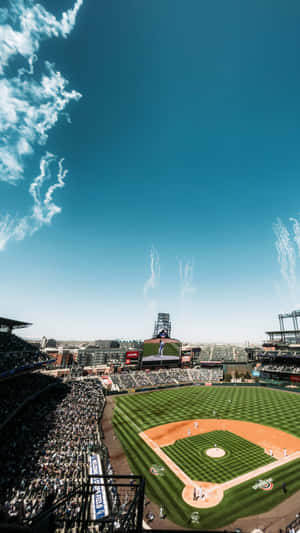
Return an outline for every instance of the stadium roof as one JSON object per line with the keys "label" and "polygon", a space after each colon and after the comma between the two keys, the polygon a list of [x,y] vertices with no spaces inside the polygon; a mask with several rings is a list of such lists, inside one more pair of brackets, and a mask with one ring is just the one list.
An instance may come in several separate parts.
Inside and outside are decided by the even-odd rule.
{"label": "stadium roof", "polygon": [[29,326],[33,324],[29,323],[28,323],[10,319],[6,318],[0,317],[0,328],[4,326],[5,327],[7,327],[11,329],[28,327]]}
{"label": "stadium roof", "polygon": [[300,334],[300,330],[296,329],[292,329],[294,330],[282,330],[266,331],[266,334],[274,334],[278,335],[291,334]]}

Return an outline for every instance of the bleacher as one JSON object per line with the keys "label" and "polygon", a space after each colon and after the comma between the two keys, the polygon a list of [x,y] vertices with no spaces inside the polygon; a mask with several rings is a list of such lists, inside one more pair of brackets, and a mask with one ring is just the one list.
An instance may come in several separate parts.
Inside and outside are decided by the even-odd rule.
{"label": "bleacher", "polygon": [[30,373],[10,379],[2,381],[0,387],[0,427],[5,424],[7,418],[12,416],[24,403],[29,398],[38,393],[50,385],[57,383],[56,379],[50,376],[44,375],[38,372],[39,373]]}
{"label": "bleacher", "polygon": [[169,369],[149,372],[143,371],[124,372],[119,374],[114,374],[110,376],[112,381],[118,390],[140,389],[150,387],[156,387],[168,385],[177,385],[185,383],[210,382],[220,382],[223,378],[223,368],[211,368],[187,369]]}
{"label": "bleacher", "polygon": [[64,503],[57,507],[53,518],[56,531],[66,531],[78,517],[81,509],[81,492],[69,497],[73,490],[79,487],[87,480],[89,464],[88,455],[94,450],[99,450],[102,445],[100,439],[99,426],[105,402],[102,386],[98,379],[76,379],[64,384],[61,380],[41,373],[37,368],[48,361],[47,355],[42,354],[38,349],[12,332],[14,328],[23,328],[30,324],[0,317],[0,522],[10,524],[17,523],[22,526],[46,509],[49,496],[54,505],[65,495]]}
{"label": "bleacher", "polygon": [[211,351],[210,347],[202,347],[201,351],[198,358],[199,359],[203,361],[209,361],[211,357]]}
{"label": "bleacher", "polygon": [[[57,383],[55,394],[49,389],[33,401],[25,403],[24,408],[18,410],[14,418],[5,424],[1,431],[0,448],[1,471],[0,478],[0,509],[3,519],[9,522],[25,523],[34,517],[45,508],[47,497],[50,493],[54,503],[65,495],[69,494],[87,479],[88,471],[88,453],[99,446],[98,422],[103,410],[105,401],[101,385],[98,380],[92,379],[71,381],[65,384],[42,375],[22,376],[6,383],[5,387],[9,388],[8,403],[2,407],[2,413],[7,414],[7,407],[13,409],[34,389],[43,388],[52,381]],[[54,518],[57,527],[63,527],[78,518],[81,509],[80,492],[58,508]],[[20,399],[15,395],[25,386]],[[1,394],[0,403],[5,398]]]}
{"label": "bleacher", "polygon": [[47,363],[49,359],[47,355],[43,354],[34,346],[11,332],[15,328],[22,328],[28,326],[29,324],[4,318],[0,318],[0,377],[4,374],[9,374],[18,369],[26,367],[32,367],[38,364]]}
{"label": "bleacher", "polygon": [[296,374],[300,374],[300,367],[298,366],[288,365],[278,364],[280,365],[265,364],[267,365],[263,365],[260,367],[260,371],[267,371],[283,373]]}
{"label": "bleacher", "polygon": [[0,352],[18,352],[18,351],[22,352],[33,351],[33,346],[31,345],[27,342],[22,339],[11,333],[5,332],[0,332]]}

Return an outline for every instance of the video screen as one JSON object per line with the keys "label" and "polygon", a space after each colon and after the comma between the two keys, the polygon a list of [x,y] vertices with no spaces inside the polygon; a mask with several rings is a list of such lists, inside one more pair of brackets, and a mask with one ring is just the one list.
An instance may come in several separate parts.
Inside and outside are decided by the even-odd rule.
{"label": "video screen", "polygon": [[180,342],[174,339],[170,339],[165,337],[157,337],[159,338],[149,340],[144,342],[144,345],[142,361],[142,367],[147,365],[152,366],[179,366],[180,362],[180,350],[181,346]]}

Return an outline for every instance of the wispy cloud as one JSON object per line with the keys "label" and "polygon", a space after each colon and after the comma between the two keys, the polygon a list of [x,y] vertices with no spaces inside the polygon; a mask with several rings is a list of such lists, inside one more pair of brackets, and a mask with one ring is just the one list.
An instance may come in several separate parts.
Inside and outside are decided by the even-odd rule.
{"label": "wispy cloud", "polygon": [[179,263],[179,267],[180,289],[180,293],[182,298],[183,298],[188,294],[194,293],[197,289],[193,286],[194,266],[192,261],[184,261],[180,260]]}
{"label": "wispy cloud", "polygon": [[[81,96],[77,91],[67,89],[68,82],[51,62],[39,65],[42,74],[36,77],[34,67],[38,59],[39,46],[42,40],[53,37],[67,37],[75,25],[76,17],[83,0],[77,0],[71,9],[64,12],[59,20],[42,6],[30,0],[19,0],[11,3],[10,9],[0,9],[0,180],[16,185],[21,180],[25,178],[25,165],[29,155],[34,153],[37,145],[45,145],[49,132],[55,125],[69,102],[78,100]],[[54,215],[62,210],[52,202],[53,191],[62,186],[65,175],[60,162],[57,176],[58,182],[49,187],[48,194],[39,207],[39,198],[34,196],[40,188],[35,179],[29,189],[34,201],[34,213],[15,220],[10,214],[2,215],[0,222],[0,249],[4,249],[6,243],[13,236],[22,235],[23,239],[26,233],[32,233],[32,226],[36,229],[36,225],[32,225],[32,217],[42,225],[51,221]],[[44,171],[47,179],[51,179],[50,164],[56,157],[47,153],[40,160],[41,177]],[[24,60],[24,66],[13,73],[14,60],[17,56]]]}
{"label": "wispy cloud", "polygon": [[45,66],[46,72],[38,82],[31,78],[32,74],[28,74],[10,79],[0,79],[0,132],[1,136],[0,149],[0,180],[14,183],[23,178],[25,161],[29,154],[33,153],[36,144],[44,145],[48,138],[47,133],[56,123],[60,114],[71,100],[78,100],[80,96],[79,92],[66,90],[67,82],[60,73],[55,71],[53,65],[47,62]]}
{"label": "wispy cloud", "polygon": [[299,258],[300,256],[300,225],[298,220],[294,218],[290,218],[290,220],[293,224],[294,237],[294,241],[296,242],[298,253]]}
{"label": "wispy cloud", "polygon": [[[64,180],[68,171],[63,168],[63,158],[57,162],[57,158],[53,154],[47,153],[40,161],[40,173],[33,181],[30,186],[29,191],[33,199],[33,206],[30,214],[21,218],[14,218],[8,214],[0,218],[0,250],[4,249],[9,240],[23,240],[27,235],[31,235],[41,228],[45,224],[50,224],[54,215],[61,212],[61,208],[54,203],[53,196],[55,189],[64,187]],[[54,164],[58,164],[57,178],[57,182],[51,185],[45,190],[44,183],[52,177],[51,168]]]}
{"label": "wispy cloud", "polygon": [[19,0],[15,2],[11,0],[11,9],[1,9],[0,14],[0,21],[2,25],[0,29],[0,54],[1,60],[0,73],[2,73],[12,57],[19,54],[28,60],[29,66],[32,66],[39,48],[41,41],[48,38],[60,36],[66,38],[74,27],[79,9],[83,3],[83,0],[77,0],[72,8],[62,14],[61,20],[58,20],[41,5],[30,0]]}
{"label": "wispy cloud", "polygon": [[[296,285],[296,255],[293,242],[292,243],[290,233],[287,228],[282,222],[279,217],[273,227],[276,238],[275,246],[276,246],[278,260],[280,267],[281,273],[289,288],[290,289],[295,289]],[[298,231],[298,222],[294,219],[294,230]],[[298,235],[295,231],[295,239],[297,244]]]}
{"label": "wispy cloud", "polygon": [[150,275],[146,282],[145,283],[143,291],[144,291],[144,296],[146,296],[149,290],[149,289],[153,289],[158,285],[160,277],[160,260],[159,255],[156,249],[152,246],[151,250],[150,251]]}

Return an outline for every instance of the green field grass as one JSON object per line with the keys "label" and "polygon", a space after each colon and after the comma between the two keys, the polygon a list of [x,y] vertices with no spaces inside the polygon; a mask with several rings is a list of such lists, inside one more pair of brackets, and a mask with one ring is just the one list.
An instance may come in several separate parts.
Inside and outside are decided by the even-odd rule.
{"label": "green field grass", "polygon": [[[214,418],[213,410],[219,418],[250,421],[267,425],[286,431],[300,438],[300,418],[298,414],[300,405],[300,397],[295,394],[259,388],[217,387],[185,387],[185,388],[157,391],[149,393],[129,395],[116,398],[116,406],[113,419],[115,430],[122,444],[133,472],[142,475],[146,478],[146,495],[158,504],[163,504],[169,519],[183,527],[193,527],[190,521],[191,514],[195,509],[184,502],[181,496],[183,484],[142,440],[137,433],[151,427],[176,421],[200,418]],[[216,507],[200,510],[200,523],[194,528],[209,529],[223,527],[240,517],[261,513],[271,508],[296,491],[300,489],[300,478],[299,474],[300,460],[296,460],[284,466],[269,472],[266,477],[273,477],[274,489],[268,492],[253,489],[255,478],[225,492],[222,502]],[[149,470],[152,464],[164,465],[164,477],[153,476]],[[283,494],[282,487],[283,480],[287,487],[287,494]]]}
{"label": "green field grass", "polygon": [[[164,452],[193,480],[199,480],[216,483],[222,483],[266,464],[272,463],[275,459],[266,454],[262,448],[228,431],[222,431],[218,430],[178,440],[175,444],[163,447]],[[213,448],[215,443],[226,452],[225,456],[218,458],[208,457],[205,452],[208,448]]]}

